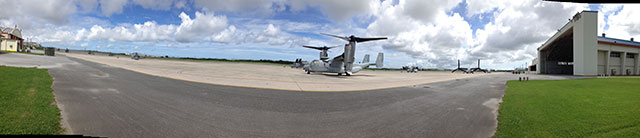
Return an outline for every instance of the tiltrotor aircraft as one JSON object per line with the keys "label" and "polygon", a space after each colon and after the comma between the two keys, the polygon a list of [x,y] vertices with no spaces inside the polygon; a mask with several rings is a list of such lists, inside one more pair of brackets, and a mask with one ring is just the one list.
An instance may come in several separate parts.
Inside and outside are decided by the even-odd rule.
{"label": "tiltrotor aircraft", "polygon": [[480,68],[480,61],[478,58],[478,66],[475,68],[461,68],[460,65],[460,60],[458,60],[458,68],[453,70],[452,73],[456,71],[463,71],[463,72],[468,74],[469,73],[473,73],[477,71],[481,71],[485,73],[492,73],[488,70]]}
{"label": "tiltrotor aircraft", "polygon": [[460,60],[458,60],[458,67],[456,69],[452,70],[452,74],[453,73],[457,71],[461,71],[465,73],[468,73],[467,68],[461,68],[460,65]]}
{"label": "tiltrotor aircraft", "polygon": [[[319,50],[321,51],[319,57],[319,59],[323,61],[327,61],[329,59],[328,54],[328,50],[332,48],[339,47],[339,45],[337,46],[333,46],[329,47],[325,46],[321,47],[313,46],[303,45],[303,47]],[[303,68],[305,65],[310,64],[306,61],[302,61],[302,59],[296,59],[296,60],[291,66],[291,68]]]}
{"label": "tiltrotor aircraft", "polygon": [[478,66],[475,68],[471,68],[472,73],[477,71],[481,71],[485,73],[489,73],[491,72],[485,69],[480,68],[480,59],[478,59]]}
{"label": "tiltrotor aircraft", "polygon": [[297,58],[299,59],[296,59],[294,63],[291,64],[291,68],[301,68],[305,66],[305,65],[309,63],[307,61],[303,61],[301,58]]}
{"label": "tiltrotor aircraft", "polygon": [[325,46],[321,47],[313,46],[304,45],[303,47],[319,50],[321,51],[319,56],[320,60],[325,61],[327,61],[329,59],[328,54],[328,50],[332,48],[339,47],[339,45],[337,46],[333,46],[329,47]]}
{"label": "tiltrotor aircraft", "polygon": [[[361,70],[367,68],[371,65],[375,65],[377,67],[383,67],[383,53],[379,53],[377,57],[376,63],[368,63],[369,61],[368,55],[366,55],[362,63],[354,63],[355,57],[356,44],[359,42],[363,42],[377,40],[387,39],[386,37],[372,38],[363,38],[357,37],[352,35],[348,37],[334,35],[321,33],[321,34],[349,41],[349,44],[344,45],[344,52],[340,55],[333,58],[334,59],[320,60],[314,60],[309,64],[304,67],[304,69],[308,74],[312,72],[321,72],[338,73],[339,76],[343,73],[348,76]],[[321,51],[321,59],[323,58],[323,54]]]}

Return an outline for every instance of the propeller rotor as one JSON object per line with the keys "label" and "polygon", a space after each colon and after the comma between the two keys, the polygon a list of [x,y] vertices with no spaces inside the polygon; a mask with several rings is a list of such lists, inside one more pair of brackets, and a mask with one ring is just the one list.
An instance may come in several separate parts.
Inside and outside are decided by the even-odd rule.
{"label": "propeller rotor", "polygon": [[329,46],[331,47],[323,46],[324,47],[315,46],[303,45],[303,47],[314,49],[319,50],[329,50],[329,49],[338,47],[340,46]]}
{"label": "propeller rotor", "polygon": [[352,35],[348,37],[335,35],[323,33],[320,33],[320,34],[329,36],[334,37],[348,41],[363,42],[376,40],[380,40],[387,39],[387,37],[382,37],[366,38],[357,37],[353,35]]}

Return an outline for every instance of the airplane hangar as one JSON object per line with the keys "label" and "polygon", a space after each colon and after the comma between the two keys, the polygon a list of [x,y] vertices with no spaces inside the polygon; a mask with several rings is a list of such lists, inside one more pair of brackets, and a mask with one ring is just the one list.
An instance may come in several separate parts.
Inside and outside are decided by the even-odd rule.
{"label": "airplane hangar", "polygon": [[597,35],[597,11],[582,11],[576,15],[555,34],[537,49],[538,54],[537,58],[533,60],[532,64],[529,68],[531,72],[542,74],[552,74],[575,75],[587,76],[602,75],[640,75],[640,62],[639,58],[640,48],[640,42],[633,41],[633,38],[626,40],[606,37],[604,33],[600,36]]}

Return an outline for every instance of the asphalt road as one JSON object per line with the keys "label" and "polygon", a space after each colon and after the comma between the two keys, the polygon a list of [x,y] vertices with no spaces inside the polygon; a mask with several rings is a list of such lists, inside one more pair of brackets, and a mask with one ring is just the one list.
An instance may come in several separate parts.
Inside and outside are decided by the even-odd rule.
{"label": "asphalt road", "polygon": [[367,91],[345,92],[300,92],[221,86],[183,81],[147,75],[78,59],[57,56],[56,62],[71,62],[48,70],[54,79],[53,87],[57,103],[62,110],[65,125],[72,134],[114,137],[491,137],[497,126],[495,111],[504,92],[506,80],[515,78],[512,74],[492,75],[407,87]]}

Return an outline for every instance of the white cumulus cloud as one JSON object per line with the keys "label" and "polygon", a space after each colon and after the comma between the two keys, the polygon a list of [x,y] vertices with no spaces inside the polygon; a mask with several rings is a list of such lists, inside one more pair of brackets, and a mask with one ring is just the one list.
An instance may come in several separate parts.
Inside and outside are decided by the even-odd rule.
{"label": "white cumulus cloud", "polygon": [[127,4],[128,0],[100,0],[100,5],[102,13],[106,16],[109,17],[113,14],[118,14],[123,12],[123,7],[124,9],[125,4]]}
{"label": "white cumulus cloud", "polygon": [[304,0],[306,1],[298,0],[289,1],[288,5],[290,5],[292,11],[300,11],[305,10],[309,7],[317,7],[321,8],[323,13],[324,13],[330,18],[337,21],[341,22],[345,21],[353,16],[362,15],[367,15],[372,13],[375,9],[379,2],[380,1],[374,0],[352,0],[348,1],[340,0]]}
{"label": "white cumulus cloud", "polygon": [[[384,1],[375,15],[377,19],[367,27],[369,33],[375,36],[388,36],[390,40],[382,41],[383,48],[403,52],[416,59],[427,60],[423,64],[429,67],[442,67],[447,65],[447,62],[455,61],[459,52],[463,46],[472,44],[472,31],[469,24],[458,14],[448,15],[444,12],[436,12],[431,15],[425,16],[419,16],[411,8],[415,8],[413,4],[421,4],[426,5],[431,3],[423,3],[419,2],[415,3],[400,1],[398,5],[393,5],[391,1]],[[448,9],[440,7],[449,7],[454,4],[444,2],[433,4],[442,4],[433,10],[441,10]],[[433,8],[435,6],[424,6]]]}
{"label": "white cumulus cloud", "polygon": [[[476,59],[490,59],[491,63],[499,64],[508,62],[519,61],[529,61],[536,56],[536,48],[554,34],[561,27],[568,22],[568,19],[578,12],[586,9],[585,5],[581,4],[550,2],[530,0],[526,1],[509,2],[497,4],[493,7],[497,10],[493,15],[494,20],[480,29],[476,31],[476,44],[471,50],[467,59],[468,61],[472,61]],[[478,10],[486,12],[488,10]],[[477,12],[474,14],[479,14],[482,12]]]}
{"label": "white cumulus cloud", "polygon": [[195,15],[196,15],[194,19],[191,19],[188,15],[183,12],[178,16],[181,18],[182,22],[175,32],[176,41],[181,42],[189,42],[221,32],[227,27],[227,20],[225,16],[215,16],[212,14],[207,15],[196,11]]}
{"label": "white cumulus cloud", "polygon": [[[598,22],[603,22],[609,26],[606,30],[602,29],[602,33],[606,33],[607,37],[611,37],[616,38],[628,40],[632,37],[636,39],[636,42],[640,37],[640,20],[635,20],[640,14],[640,4],[629,4],[625,5],[617,5],[605,6],[601,9],[602,13],[598,13],[608,17],[607,21],[602,18],[602,20]],[[604,25],[601,26],[604,28]]]}

